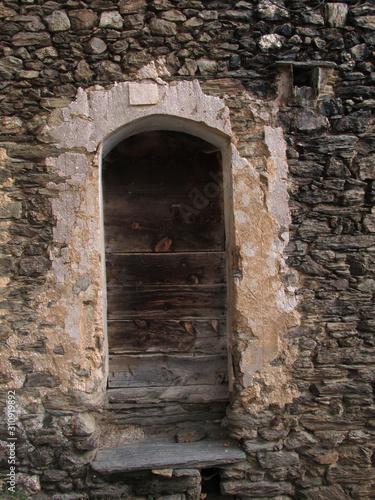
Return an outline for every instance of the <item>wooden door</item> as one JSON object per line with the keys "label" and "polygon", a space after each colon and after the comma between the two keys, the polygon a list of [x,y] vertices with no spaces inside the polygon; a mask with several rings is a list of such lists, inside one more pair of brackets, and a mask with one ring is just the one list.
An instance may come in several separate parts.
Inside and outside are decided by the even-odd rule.
{"label": "wooden door", "polygon": [[165,405],[183,403],[196,407],[198,403],[209,412],[208,405],[228,400],[226,326],[226,266],[221,155],[217,149],[203,140],[180,132],[159,131],[135,135],[125,140],[109,153],[103,162],[103,192],[106,259],[109,362],[108,388],[111,402],[161,405],[165,409]]}

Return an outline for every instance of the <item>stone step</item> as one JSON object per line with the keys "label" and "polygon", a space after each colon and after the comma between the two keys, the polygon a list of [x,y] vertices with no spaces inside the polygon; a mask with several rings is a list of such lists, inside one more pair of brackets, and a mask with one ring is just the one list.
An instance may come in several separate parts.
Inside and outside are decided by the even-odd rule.
{"label": "stone step", "polygon": [[238,462],[246,458],[245,453],[231,440],[212,440],[204,439],[197,442],[179,443],[162,440],[142,441],[122,445],[116,448],[110,448],[99,450],[94,460],[91,464],[94,471],[105,475],[140,470],[186,468],[202,468],[223,465]]}

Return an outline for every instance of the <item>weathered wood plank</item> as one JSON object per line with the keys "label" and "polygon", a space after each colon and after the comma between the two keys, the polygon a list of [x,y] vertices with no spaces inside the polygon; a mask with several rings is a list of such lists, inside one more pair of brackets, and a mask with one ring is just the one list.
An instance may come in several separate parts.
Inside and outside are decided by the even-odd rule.
{"label": "weathered wood plank", "polygon": [[204,207],[198,209],[194,207],[193,202],[182,193],[173,193],[163,197],[157,194],[141,193],[119,193],[113,192],[104,197],[104,219],[106,251],[110,253],[117,252],[154,252],[158,243],[167,236],[171,241],[171,251],[224,250],[224,233],[223,204],[221,198],[216,198]]}
{"label": "weathered wood plank", "polygon": [[149,469],[203,467],[233,463],[243,460],[247,456],[235,443],[228,441],[201,440],[193,443],[174,443],[151,441],[153,442],[139,442],[123,445],[114,449],[107,449],[99,450],[94,461],[91,464],[94,470],[102,474],[108,474],[145,469]]}
{"label": "weathered wood plank", "polygon": [[192,253],[159,253],[145,254],[107,254],[106,259],[106,264],[107,286],[120,286],[141,284],[145,285],[150,284],[158,284],[162,285],[171,284],[183,285],[188,284],[212,284],[225,282],[225,252],[202,252]]}
{"label": "weathered wood plank", "polygon": [[226,285],[211,285],[177,286],[167,285],[169,286],[121,287],[111,287],[107,289],[108,304],[107,313],[108,320],[135,319],[189,319],[193,317],[198,318],[214,318],[221,319],[225,318],[226,290]]}
{"label": "weathered wood plank", "polygon": [[210,320],[179,321],[175,320],[142,320],[108,321],[108,341],[110,354],[158,352],[181,352],[213,354],[225,354],[227,349],[226,330],[226,321]]}
{"label": "weathered wood plank", "polygon": [[178,385],[210,385],[226,383],[227,381],[228,362],[226,356],[200,356],[166,355],[125,355],[109,356],[109,362],[110,370],[108,378],[108,387],[112,388],[119,387],[154,387]]}
{"label": "weathered wood plank", "polygon": [[[147,404],[132,403],[128,404],[124,403],[115,405],[115,411],[110,411],[106,417],[106,421],[112,425],[138,425],[147,426],[151,428],[160,427],[169,427],[169,433],[173,424],[189,422],[190,423],[203,423],[211,425],[225,417],[227,402],[197,403],[190,403],[182,402],[179,404],[176,402],[162,402]],[[107,409],[113,408],[112,405],[108,405]]]}
{"label": "weathered wood plank", "polygon": [[121,405],[125,403],[129,404],[133,403],[140,404],[150,404],[164,402],[171,402],[182,401],[186,403],[209,403],[221,401],[228,401],[229,397],[229,391],[227,383],[218,385],[204,385],[182,386],[160,387],[130,388],[112,389],[108,390],[108,402],[112,405]]}

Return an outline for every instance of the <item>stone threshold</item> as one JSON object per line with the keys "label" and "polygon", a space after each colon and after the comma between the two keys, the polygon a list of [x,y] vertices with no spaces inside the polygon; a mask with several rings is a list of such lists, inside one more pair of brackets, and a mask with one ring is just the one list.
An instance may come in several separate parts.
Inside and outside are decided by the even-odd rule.
{"label": "stone threshold", "polygon": [[196,442],[180,443],[162,440],[139,441],[121,445],[116,448],[100,449],[91,464],[93,470],[104,475],[141,470],[189,468],[203,468],[224,465],[239,462],[246,458],[244,451],[240,449],[236,443],[230,440],[222,440],[204,439]]}

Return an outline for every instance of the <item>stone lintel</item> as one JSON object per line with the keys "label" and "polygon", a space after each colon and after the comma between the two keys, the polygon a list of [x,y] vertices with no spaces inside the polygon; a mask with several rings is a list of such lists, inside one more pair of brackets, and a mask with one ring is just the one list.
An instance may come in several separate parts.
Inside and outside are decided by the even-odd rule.
{"label": "stone lintel", "polygon": [[337,66],[335,62],[329,61],[317,61],[313,60],[311,61],[277,61],[273,64],[276,66],[283,66],[300,67],[304,68],[319,67],[334,68]]}

